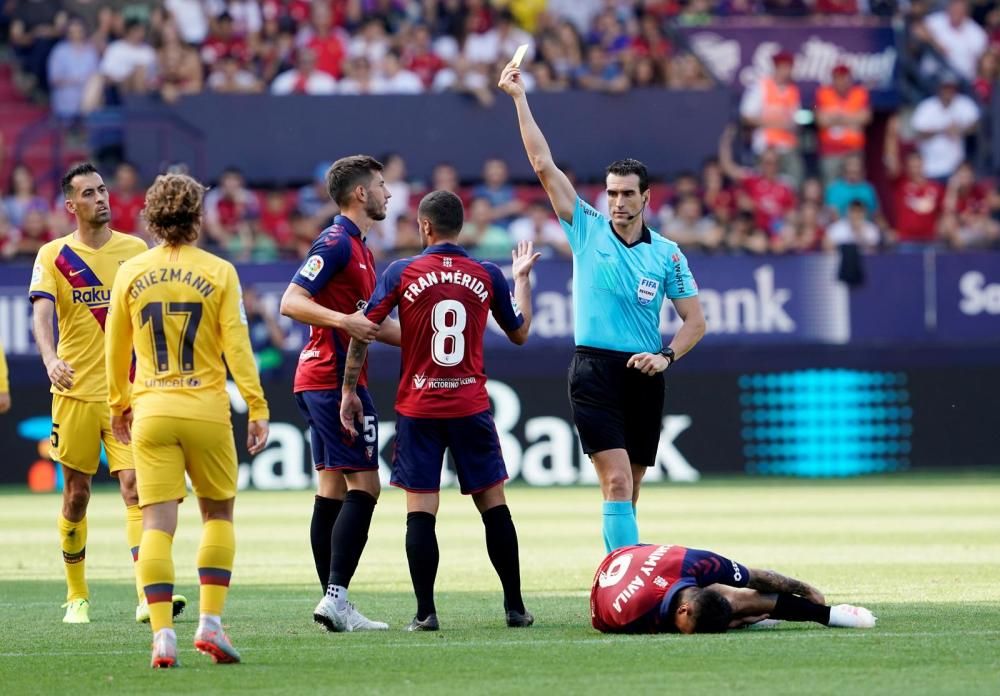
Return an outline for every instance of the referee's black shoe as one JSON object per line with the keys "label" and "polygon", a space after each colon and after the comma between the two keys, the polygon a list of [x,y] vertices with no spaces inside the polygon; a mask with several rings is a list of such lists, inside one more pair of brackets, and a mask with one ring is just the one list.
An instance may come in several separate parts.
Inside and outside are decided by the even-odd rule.
{"label": "referee's black shoe", "polygon": [[408,627],[407,630],[411,632],[422,631],[439,631],[439,622],[436,613],[432,613],[422,620],[415,616]]}
{"label": "referee's black shoe", "polygon": [[526,611],[522,613],[512,610],[507,610],[506,615],[506,622],[508,627],[515,628],[530,627],[534,622],[534,617],[530,612]]}

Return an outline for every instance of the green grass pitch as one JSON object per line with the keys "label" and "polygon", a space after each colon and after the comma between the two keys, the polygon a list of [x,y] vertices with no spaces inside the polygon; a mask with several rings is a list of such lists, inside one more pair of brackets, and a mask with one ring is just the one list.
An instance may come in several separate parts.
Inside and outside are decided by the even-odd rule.
{"label": "green grass pitch", "polygon": [[984,475],[943,477],[911,476],[843,482],[711,481],[693,486],[648,486],[638,514],[643,539],[712,549],[753,566],[768,566],[816,584],[831,601],[868,605],[880,618],[876,630],[833,630],[806,624],[712,636],[604,636],[589,628],[588,588],[600,558],[599,493],[595,488],[539,489],[512,487],[507,495],[519,530],[525,600],[538,619],[533,629],[505,629],[498,584],[485,553],[482,526],[470,500],[445,490],[438,528],[441,557],[437,603],[443,630],[436,634],[405,633],[414,608],[404,554],[404,500],[399,490],[386,490],[377,509],[368,545],[352,587],[352,597],[364,614],[390,622],[388,633],[328,634],[311,622],[311,611],[319,596],[307,539],[312,493],[243,493],[237,500],[238,554],[224,622],[245,663],[218,667],[192,649],[198,594],[194,563],[199,530],[194,501],[185,502],[175,548],[178,587],[193,603],[177,624],[182,668],[158,673],[148,668],[150,632],[133,621],[135,598],[123,529],[124,511],[114,490],[99,490],[91,503],[87,562],[92,594],[91,625],[69,627],[60,623],[64,589],[55,522],[60,499],[11,491],[0,493],[0,690],[3,694],[178,693],[473,693],[618,694],[643,693],[893,694],[1000,693],[1000,478]]}

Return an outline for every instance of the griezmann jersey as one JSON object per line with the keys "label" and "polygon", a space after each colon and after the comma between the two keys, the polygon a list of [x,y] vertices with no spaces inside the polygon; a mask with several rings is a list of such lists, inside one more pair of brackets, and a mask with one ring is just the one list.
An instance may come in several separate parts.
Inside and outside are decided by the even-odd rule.
{"label": "griezmann jersey", "polygon": [[644,227],[642,239],[628,246],[615,232],[609,219],[578,197],[571,224],[560,220],[573,253],[574,332],[576,345],[632,353],[661,351],[663,344],[659,328],[661,307],[665,298],[678,299],[697,296],[697,288],[686,259],[677,244]]}
{"label": "griezmann jersey", "polygon": [[88,402],[104,402],[107,398],[107,381],[104,356],[105,326],[112,287],[121,266],[125,261],[147,250],[147,245],[141,239],[112,231],[111,238],[98,249],[91,248],[70,234],[47,243],[38,252],[32,274],[29,290],[29,299],[46,298],[54,301],[59,333],[56,356],[71,366],[75,372],[71,389],[62,391],[52,385],[50,392]]}
{"label": "griezmann jersey", "polygon": [[[360,229],[347,217],[338,214],[331,226],[322,232],[313,244],[305,261],[291,281],[308,291],[315,302],[328,309],[350,315],[363,307],[375,289],[376,279],[374,257],[362,238]],[[293,391],[297,393],[304,391],[340,389],[350,335],[339,329],[311,326],[309,340],[301,352],[295,376]],[[367,386],[367,363],[362,369],[358,383]]]}
{"label": "griezmann jersey", "polygon": [[717,583],[744,588],[749,580],[749,572],[746,567],[713,552],[670,545],[640,545],[618,548],[606,557],[596,573],[591,590],[591,611],[593,627],[603,632],[622,633],[651,633],[673,631],[673,624],[665,616],[676,593],[686,587],[704,587]]}
{"label": "griezmann jersey", "polygon": [[443,243],[426,248],[422,255],[394,262],[384,271],[365,312],[372,322],[381,323],[397,305],[401,330],[401,371],[395,410],[402,415],[415,418],[459,418],[487,411],[489,407],[483,356],[483,339],[490,311],[504,331],[515,331],[525,321],[514,301],[502,272],[495,264],[471,258],[463,248],[455,244]]}
{"label": "griezmann jersey", "polygon": [[[233,265],[203,250],[187,245],[172,247],[161,244],[123,264],[111,294],[106,351],[107,364],[116,367],[108,373],[109,401],[113,415],[120,415],[132,405],[136,418],[159,416],[229,424],[230,402],[227,390],[227,365],[249,408],[249,420],[267,419],[269,415],[251,348],[238,276]],[[128,372],[118,367],[129,363],[134,345],[136,360],[136,371],[130,404]]]}

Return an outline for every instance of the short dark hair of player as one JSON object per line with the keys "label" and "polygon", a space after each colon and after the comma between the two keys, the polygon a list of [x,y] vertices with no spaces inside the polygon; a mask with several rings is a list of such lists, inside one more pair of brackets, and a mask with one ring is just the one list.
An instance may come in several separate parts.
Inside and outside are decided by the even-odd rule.
{"label": "short dark hair of player", "polygon": [[649,188],[649,178],[646,166],[641,162],[632,158],[628,158],[616,161],[609,165],[606,170],[606,175],[614,174],[620,176],[637,175],[639,179],[639,187],[640,193],[646,192]]}
{"label": "short dark hair of player", "polygon": [[74,178],[78,176],[92,174],[99,174],[97,169],[91,162],[81,162],[71,166],[64,175],[61,180],[61,188],[64,196],[69,197],[73,192],[74,188],[72,183]]}
{"label": "short dark hair of player", "polygon": [[417,213],[418,219],[427,219],[436,235],[447,238],[454,238],[458,236],[464,224],[464,209],[461,199],[455,194],[449,191],[439,190],[426,194],[419,204]]}
{"label": "short dark hair of player", "polygon": [[151,233],[166,244],[171,246],[194,242],[198,237],[201,224],[203,202],[205,187],[193,178],[184,174],[164,174],[157,177],[146,193],[143,216]]}
{"label": "short dark hair of player", "polygon": [[728,629],[732,616],[732,608],[728,600],[715,590],[703,588],[690,600],[695,627],[695,633],[723,633]]}
{"label": "short dark hair of player", "polygon": [[341,208],[345,206],[351,201],[350,196],[357,185],[367,185],[371,180],[374,173],[383,171],[383,164],[371,156],[363,155],[355,155],[339,159],[332,164],[326,175],[327,188],[330,196]]}

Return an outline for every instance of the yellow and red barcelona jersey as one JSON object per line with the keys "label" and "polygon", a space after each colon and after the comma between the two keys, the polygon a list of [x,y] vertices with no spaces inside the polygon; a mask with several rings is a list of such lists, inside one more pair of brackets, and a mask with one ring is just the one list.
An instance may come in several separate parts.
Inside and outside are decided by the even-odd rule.
{"label": "yellow and red barcelona jersey", "polygon": [[61,392],[53,386],[51,392],[85,401],[103,401],[107,399],[107,383],[104,356],[105,325],[112,286],[121,264],[147,249],[146,243],[137,237],[113,232],[111,238],[98,249],[91,248],[71,234],[45,244],[37,253],[28,294],[32,301],[40,297],[54,301],[59,333],[57,355],[75,370],[73,388]]}
{"label": "yellow and red barcelona jersey", "polygon": [[[159,416],[223,423],[230,422],[230,400],[227,390],[227,366],[248,407],[250,420],[268,419],[268,411],[252,351],[237,272],[232,264],[194,246],[169,247],[162,244],[124,263],[111,293],[106,348],[109,387],[108,396],[112,413],[118,415],[132,405],[136,419]],[[134,347],[136,359],[135,378],[130,397],[127,366]]]}

